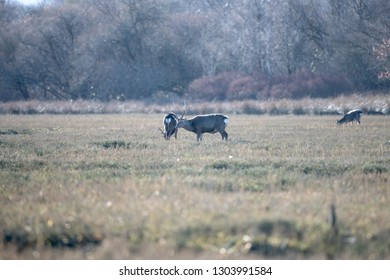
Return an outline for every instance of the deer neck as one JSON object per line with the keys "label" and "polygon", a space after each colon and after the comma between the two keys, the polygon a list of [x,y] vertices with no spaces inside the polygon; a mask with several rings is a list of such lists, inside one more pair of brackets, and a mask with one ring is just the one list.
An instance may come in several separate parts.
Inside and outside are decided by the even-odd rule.
{"label": "deer neck", "polygon": [[180,119],[178,123],[177,128],[183,128],[188,131],[194,131],[194,129],[192,125],[192,122],[186,119]]}

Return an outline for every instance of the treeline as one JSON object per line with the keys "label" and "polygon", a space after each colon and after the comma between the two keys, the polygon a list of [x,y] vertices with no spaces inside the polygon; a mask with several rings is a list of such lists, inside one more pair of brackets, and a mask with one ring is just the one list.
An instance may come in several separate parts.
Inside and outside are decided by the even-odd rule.
{"label": "treeline", "polygon": [[77,99],[106,101],[115,100],[149,99],[168,100],[174,96],[205,100],[238,100],[255,99],[260,100],[284,98],[327,97],[363,90],[389,90],[390,83],[390,2],[386,0],[241,0],[201,0],[197,1],[175,0],[160,1],[156,0],[52,0],[38,6],[23,6],[12,1],[0,0],[0,101],[7,101],[25,99],[50,100],[54,99],[73,100]]}

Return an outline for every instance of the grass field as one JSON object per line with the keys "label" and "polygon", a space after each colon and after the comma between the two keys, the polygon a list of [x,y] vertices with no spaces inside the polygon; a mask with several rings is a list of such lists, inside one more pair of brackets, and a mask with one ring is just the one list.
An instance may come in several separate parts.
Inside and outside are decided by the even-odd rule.
{"label": "grass field", "polygon": [[[119,114],[115,115],[0,115],[0,130],[0,259],[273,259],[390,259],[390,116],[363,116],[361,125],[336,125],[337,116],[277,116],[231,115],[228,129],[229,141],[221,142],[219,134],[205,134],[203,142],[197,143],[195,134],[180,129],[177,140],[165,141],[157,128],[162,127],[162,114]],[[336,207],[337,222],[332,226],[328,221],[332,204]]]}

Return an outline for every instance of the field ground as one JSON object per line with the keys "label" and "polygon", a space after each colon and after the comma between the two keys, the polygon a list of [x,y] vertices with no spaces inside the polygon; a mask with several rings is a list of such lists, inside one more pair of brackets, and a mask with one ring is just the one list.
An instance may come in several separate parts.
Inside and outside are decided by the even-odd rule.
{"label": "field ground", "polygon": [[[336,125],[337,116],[277,116],[231,115],[228,129],[229,141],[222,142],[219,135],[204,134],[204,141],[197,144],[195,134],[180,130],[177,140],[165,141],[158,129],[162,124],[162,114],[120,114],[116,115],[0,115],[0,259],[263,259],[390,259],[390,116],[363,116],[361,125]],[[333,226],[328,222],[332,204],[338,218]]]}

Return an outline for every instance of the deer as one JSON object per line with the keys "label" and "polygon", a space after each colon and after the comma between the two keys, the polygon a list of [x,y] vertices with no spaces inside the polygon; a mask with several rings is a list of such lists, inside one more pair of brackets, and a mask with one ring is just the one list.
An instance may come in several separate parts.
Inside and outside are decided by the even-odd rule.
{"label": "deer", "polygon": [[164,132],[160,127],[160,130],[162,133],[164,137],[164,139],[169,140],[173,134],[175,135],[175,139],[177,139],[177,134],[178,130],[177,127],[179,120],[179,119],[175,113],[171,112],[164,116],[163,122],[164,128]]}
{"label": "deer", "polygon": [[203,133],[209,133],[213,134],[217,132],[221,134],[223,140],[228,140],[228,134],[225,129],[229,122],[229,118],[227,116],[220,114],[216,114],[198,115],[190,119],[184,119],[184,114],[178,121],[177,128],[182,128],[188,131],[195,133],[197,137],[197,141],[202,141],[203,137]]}
{"label": "deer", "polygon": [[362,111],[358,109],[356,109],[348,112],[339,120],[337,120],[337,124],[349,123],[350,121],[353,125],[353,121],[356,121],[359,125],[360,123],[360,119],[362,115]]}

